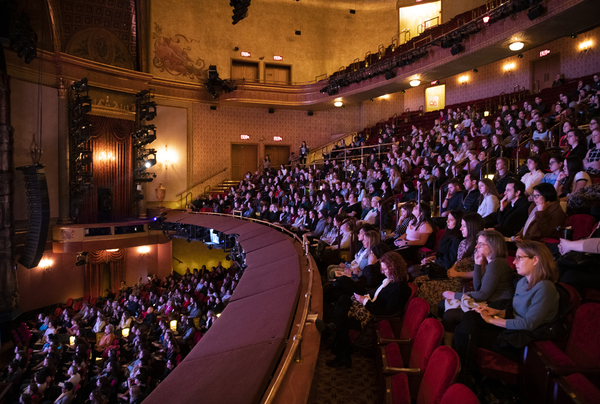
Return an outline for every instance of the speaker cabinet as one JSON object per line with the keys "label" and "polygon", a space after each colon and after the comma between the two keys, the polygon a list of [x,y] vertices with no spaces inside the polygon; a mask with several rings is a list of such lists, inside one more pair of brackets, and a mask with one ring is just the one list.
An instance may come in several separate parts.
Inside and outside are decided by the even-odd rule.
{"label": "speaker cabinet", "polygon": [[43,255],[46,243],[49,227],[49,222],[50,216],[48,190],[45,174],[44,165],[38,164],[21,167],[16,168],[22,171],[25,177],[25,182],[28,200],[28,209],[29,213],[27,235],[23,251],[19,259],[19,263],[28,269],[36,267],[39,263]]}

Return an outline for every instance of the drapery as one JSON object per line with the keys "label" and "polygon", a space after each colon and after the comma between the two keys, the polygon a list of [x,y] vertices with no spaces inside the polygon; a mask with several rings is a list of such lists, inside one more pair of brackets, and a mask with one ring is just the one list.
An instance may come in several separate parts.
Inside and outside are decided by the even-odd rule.
{"label": "drapery", "polygon": [[112,221],[122,221],[133,217],[133,178],[132,135],[134,128],[134,122],[120,119],[89,115],[87,116],[92,125],[92,137],[89,144],[93,152],[92,172],[93,176],[93,188],[83,196],[83,203],[77,221],[81,223],[98,223],[98,188],[110,188],[112,196]]}
{"label": "drapery", "polygon": [[93,251],[88,253],[88,262],[85,268],[84,293],[94,297],[102,296],[103,292],[102,287],[102,264],[109,264],[111,281],[111,289],[115,292],[119,290],[121,281],[125,281],[125,264],[124,259],[125,253],[125,249],[119,249],[115,251],[99,250],[101,251]]}

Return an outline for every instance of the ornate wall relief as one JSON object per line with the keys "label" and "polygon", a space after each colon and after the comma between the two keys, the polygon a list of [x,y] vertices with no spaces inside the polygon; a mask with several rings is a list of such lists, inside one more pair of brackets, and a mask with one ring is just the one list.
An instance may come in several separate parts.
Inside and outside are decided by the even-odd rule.
{"label": "ornate wall relief", "polygon": [[203,80],[206,76],[208,68],[203,60],[198,56],[199,50],[197,46],[194,50],[190,44],[200,41],[193,39],[189,39],[185,36],[181,34],[176,34],[170,37],[164,36],[162,26],[155,23],[155,28],[153,33],[154,51],[153,65],[162,72],[166,72],[174,76],[182,76],[194,80]]}
{"label": "ornate wall relief", "polygon": [[134,66],[133,61],[125,45],[117,36],[107,29],[101,28],[87,28],[79,31],[74,34],[66,45],[66,53],[101,63],[133,70]]}

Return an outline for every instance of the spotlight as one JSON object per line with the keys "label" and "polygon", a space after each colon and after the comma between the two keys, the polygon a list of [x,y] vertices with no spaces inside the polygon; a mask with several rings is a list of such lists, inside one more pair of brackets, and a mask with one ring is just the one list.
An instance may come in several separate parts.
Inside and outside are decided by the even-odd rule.
{"label": "spotlight", "polygon": [[463,46],[460,44],[455,44],[451,49],[451,54],[454,56],[460,53],[464,50]]}
{"label": "spotlight", "polygon": [[577,34],[576,33],[572,33],[571,36],[572,40],[573,39],[577,38]]}
{"label": "spotlight", "polygon": [[88,91],[88,82],[87,78],[82,78],[82,79],[78,81],[73,83],[71,86],[72,90],[76,91],[77,92],[84,92]]}
{"label": "spotlight", "polygon": [[138,141],[137,146],[143,146],[151,143],[156,140],[156,129],[155,125],[146,125],[132,135],[133,139]]}
{"label": "spotlight", "polygon": [[538,5],[536,6],[531,8],[527,14],[528,18],[531,20],[533,20],[541,16],[545,11],[544,7],[542,5]]}
{"label": "spotlight", "polygon": [[152,101],[144,103],[141,106],[141,112],[140,110],[141,117],[147,121],[149,121],[155,118],[157,114],[156,109],[156,103]]}
{"label": "spotlight", "polygon": [[93,159],[92,156],[92,152],[89,150],[84,150],[86,151],[82,151],[77,159],[77,160],[82,166],[86,166],[92,163]]}
{"label": "spotlight", "polygon": [[86,264],[87,262],[87,252],[80,252],[82,253],[78,253],[76,257],[76,266],[81,266]]}
{"label": "spotlight", "polygon": [[521,59],[522,57],[523,59],[523,54],[518,54],[517,57]]}
{"label": "spotlight", "polygon": [[473,70],[474,73],[478,73],[478,69],[476,68],[474,69]]}

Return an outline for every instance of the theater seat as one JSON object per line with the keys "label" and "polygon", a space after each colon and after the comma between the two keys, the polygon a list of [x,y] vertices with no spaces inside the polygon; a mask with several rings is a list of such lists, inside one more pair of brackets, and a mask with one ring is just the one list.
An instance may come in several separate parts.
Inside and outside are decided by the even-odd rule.
{"label": "theater seat", "polygon": [[[446,346],[440,346],[433,353],[430,360],[430,364],[424,374],[421,385],[419,389],[416,401],[417,404],[437,404],[441,403],[444,394],[453,383],[458,373],[460,367],[460,363],[458,355],[453,349]],[[411,404],[411,398],[408,377],[406,373],[399,373],[386,378],[386,402],[394,404]]]}
{"label": "theater seat", "polygon": [[579,373],[576,373],[556,380],[553,388],[552,403],[557,404],[595,404],[600,403],[600,389],[583,375]]}
{"label": "theater seat", "polygon": [[444,394],[441,400],[440,404],[478,404],[479,402],[474,392],[464,385],[459,383],[454,383]]}
{"label": "theater seat", "polygon": [[416,398],[418,394],[420,384],[429,365],[432,364],[431,359],[433,353],[441,343],[444,334],[444,330],[441,322],[432,318],[423,321],[415,337],[408,364],[403,361],[398,344],[392,343],[380,347],[382,362],[382,372],[385,376],[397,373],[406,373],[408,376],[408,382],[410,386],[411,397]]}
{"label": "theater seat", "polygon": [[532,398],[543,397],[550,397],[552,387],[556,378],[579,372],[600,372],[600,329],[600,303],[585,303],[576,310],[569,336],[564,351],[552,341],[537,341],[526,347],[521,372],[526,397]]}

